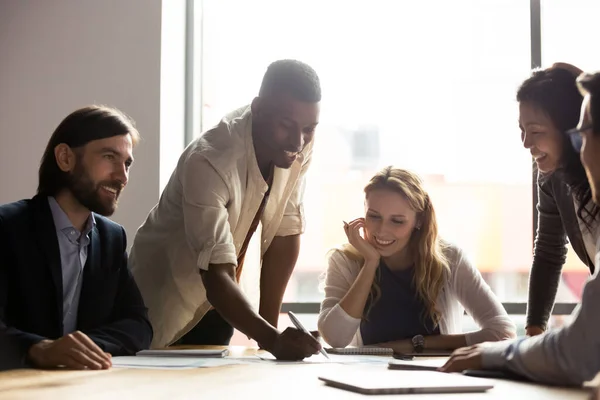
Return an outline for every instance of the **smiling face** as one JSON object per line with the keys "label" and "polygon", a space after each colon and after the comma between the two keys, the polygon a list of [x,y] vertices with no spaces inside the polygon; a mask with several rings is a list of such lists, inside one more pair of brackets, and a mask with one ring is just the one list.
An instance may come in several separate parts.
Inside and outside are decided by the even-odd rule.
{"label": "smiling face", "polygon": [[91,141],[80,149],[76,150],[76,161],[73,169],[69,172],[67,188],[78,202],[92,212],[105,216],[110,216],[115,212],[120,194],[128,182],[129,169],[133,161],[132,154],[132,138],[130,134],[114,136],[109,138]]}
{"label": "smiling face", "polygon": [[365,205],[365,232],[367,241],[375,247],[382,257],[392,257],[405,249],[408,244],[417,223],[417,214],[405,197],[397,192],[387,189],[377,189],[369,192],[366,198]]}
{"label": "smiling face", "polygon": [[519,126],[521,130],[521,137],[524,147],[529,150],[537,165],[539,171],[545,174],[553,172],[559,167],[563,149],[564,143],[563,135],[548,116],[542,110],[531,103],[527,102],[521,102],[519,106]]}
{"label": "smiling face", "polygon": [[262,151],[257,151],[257,154],[262,154],[277,167],[286,169],[291,167],[297,156],[313,139],[316,127],[318,125],[320,108],[319,103],[304,102],[296,99],[286,93],[281,93],[262,98],[256,98],[252,105],[253,119],[253,134],[256,146],[260,146]]}

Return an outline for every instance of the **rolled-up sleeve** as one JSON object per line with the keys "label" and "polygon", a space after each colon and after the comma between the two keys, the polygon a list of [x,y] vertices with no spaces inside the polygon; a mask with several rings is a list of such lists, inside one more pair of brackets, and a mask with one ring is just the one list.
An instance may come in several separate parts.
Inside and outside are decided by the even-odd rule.
{"label": "rolled-up sleeve", "polygon": [[181,182],[183,190],[182,201],[183,215],[187,242],[197,259],[197,267],[201,270],[207,270],[210,264],[230,264],[237,265],[237,255],[228,219],[227,205],[229,200],[230,192],[224,179],[203,156],[197,153],[191,153],[184,162]]}
{"label": "rolled-up sleeve", "polygon": [[471,332],[465,334],[467,345],[488,341],[497,341],[514,338],[516,334],[516,326],[508,315],[500,302],[472,263],[460,249],[453,249],[453,258],[456,262],[452,278],[454,290],[458,299],[464,308],[480,327],[480,330]]}
{"label": "rolled-up sleeve", "polygon": [[276,233],[276,236],[287,236],[296,235],[304,233],[306,221],[305,220],[303,204],[303,199],[306,182],[306,173],[310,165],[312,156],[312,142],[303,150],[304,156],[302,167],[298,181],[293,190],[286,204],[283,216],[279,227]]}

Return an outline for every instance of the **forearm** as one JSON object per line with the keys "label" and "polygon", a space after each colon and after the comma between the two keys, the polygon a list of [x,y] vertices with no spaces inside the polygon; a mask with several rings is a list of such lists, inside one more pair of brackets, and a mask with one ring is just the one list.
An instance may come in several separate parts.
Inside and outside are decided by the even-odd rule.
{"label": "forearm", "polygon": [[0,362],[1,368],[16,368],[26,366],[29,360],[28,353],[32,346],[48,338],[34,334],[21,331],[11,327],[7,327],[0,319]]}
{"label": "forearm", "polygon": [[206,289],[208,300],[211,304],[229,324],[243,333],[255,340],[263,347],[268,348],[274,341],[279,333],[277,329],[255,312],[235,281],[234,275],[218,272],[219,265],[210,265],[209,270],[202,273],[203,282]]}
{"label": "forearm", "polygon": [[[535,238],[533,260],[529,282],[529,294],[526,326],[538,326],[545,329],[553,306],[560,278],[561,271],[566,259],[567,249],[567,238],[560,211],[557,204],[561,199],[555,197],[554,185],[564,185],[551,178],[546,183],[538,185],[538,225]],[[573,203],[570,197],[561,200]],[[566,193],[563,189],[559,193]]]}
{"label": "forearm", "polygon": [[27,351],[29,349],[24,349],[20,348],[20,344],[13,338],[7,335],[2,331],[0,329],[0,371],[18,368],[25,366]]}
{"label": "forearm", "polygon": [[152,340],[152,328],[148,320],[141,316],[137,317],[132,317],[128,318],[124,318],[94,329],[83,332],[93,340],[102,350],[115,356],[133,355],[139,351],[149,348]]}
{"label": "forearm", "polygon": [[344,311],[350,316],[354,318],[361,318],[363,314],[366,302],[368,298],[375,275],[378,267],[375,263],[365,262],[358,275],[348,291],[341,300],[339,304]]}
{"label": "forearm", "polygon": [[[424,336],[424,351],[431,350],[454,350],[463,347],[467,345],[465,334],[455,334],[453,335],[436,335]],[[377,344],[378,347],[391,348],[400,353],[409,353],[414,351],[411,339],[404,339],[402,340],[387,342]]]}
{"label": "forearm", "polygon": [[424,342],[424,350],[452,350],[463,347],[467,345],[466,337],[465,334],[448,334],[446,335],[436,335],[426,336]]}
{"label": "forearm", "polygon": [[3,321],[0,320],[0,332],[2,332],[2,336],[6,341],[11,343],[17,346],[20,352],[26,354],[30,347],[47,338],[33,333],[29,333],[6,325]]}
{"label": "forearm", "polygon": [[[127,257],[124,252],[123,263],[120,270],[120,278],[118,294],[114,302],[114,308],[111,315],[111,319],[105,323],[84,331],[102,350],[115,356],[131,355],[149,348],[153,338],[153,330],[148,317],[148,312],[138,287],[127,266]],[[123,247],[127,244],[124,240]]]}
{"label": "forearm", "polygon": [[543,265],[539,262],[534,262],[531,271],[529,281],[527,315],[527,319],[526,326],[538,326],[546,330],[548,320],[553,307],[560,279],[561,269],[562,265],[556,265],[555,261],[548,265]]}
{"label": "forearm", "polygon": [[293,236],[275,237],[269,248],[264,256],[261,270],[260,285],[260,297],[259,314],[274,327],[277,327],[282,301],[288,282],[295,267],[299,252],[300,246],[300,235],[291,235]]}
{"label": "forearm", "polygon": [[556,384],[580,384],[587,380],[592,379],[600,368],[600,359],[597,355],[600,347],[600,337],[597,333],[600,329],[600,315],[597,311],[597,304],[600,297],[600,281],[597,276],[586,284],[583,292],[581,306],[575,316],[573,323],[559,330],[554,330],[543,335],[497,345],[483,351],[483,368],[502,369],[508,369],[537,381]]}
{"label": "forearm", "polygon": [[[522,338],[512,341],[494,343],[491,347],[484,349],[482,356],[482,368],[489,369],[507,370],[526,377],[533,381],[557,385],[578,385],[587,380],[592,379],[598,369],[597,365],[590,369],[588,360],[595,358],[595,354],[585,349],[584,354],[576,348],[573,356],[570,347],[581,347],[573,343],[565,345],[559,331],[552,331],[545,334],[529,338]],[[593,364],[598,364],[594,359]]]}
{"label": "forearm", "polygon": [[[7,316],[9,279],[8,264],[0,260],[0,370],[24,366],[27,354],[31,346],[46,338],[38,335],[27,333],[13,327],[9,326]],[[5,254],[9,254],[10,246],[4,233],[2,219],[0,216],[0,253]]]}

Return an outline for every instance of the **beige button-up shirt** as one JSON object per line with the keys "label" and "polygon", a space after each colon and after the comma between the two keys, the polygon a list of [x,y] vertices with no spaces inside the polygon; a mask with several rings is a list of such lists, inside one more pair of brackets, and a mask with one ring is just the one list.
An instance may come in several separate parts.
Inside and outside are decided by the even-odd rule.
{"label": "beige button-up shirt", "polygon": [[[249,105],[230,113],[216,126],[191,143],[184,151],[160,199],[136,234],[129,260],[130,267],[144,299],[154,331],[153,347],[161,347],[173,343],[196,325],[210,308],[199,271],[208,269],[209,264],[227,263],[237,265],[237,258],[254,217],[268,188],[260,172],[256,159],[252,138],[252,115]],[[312,142],[302,151],[289,169],[275,168],[270,195],[261,219],[261,258],[265,254],[274,237],[301,234],[304,230],[302,199],[304,187],[304,176],[310,162]]]}

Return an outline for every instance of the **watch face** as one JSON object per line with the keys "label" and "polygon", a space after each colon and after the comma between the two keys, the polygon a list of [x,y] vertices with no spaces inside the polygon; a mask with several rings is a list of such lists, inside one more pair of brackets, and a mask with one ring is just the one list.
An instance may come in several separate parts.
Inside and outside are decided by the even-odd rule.
{"label": "watch face", "polygon": [[415,346],[422,346],[424,343],[424,337],[421,335],[417,335],[412,338],[412,341]]}
{"label": "watch face", "polygon": [[424,337],[421,335],[417,335],[412,338],[412,342],[414,350],[419,353],[423,351],[424,347]]}

